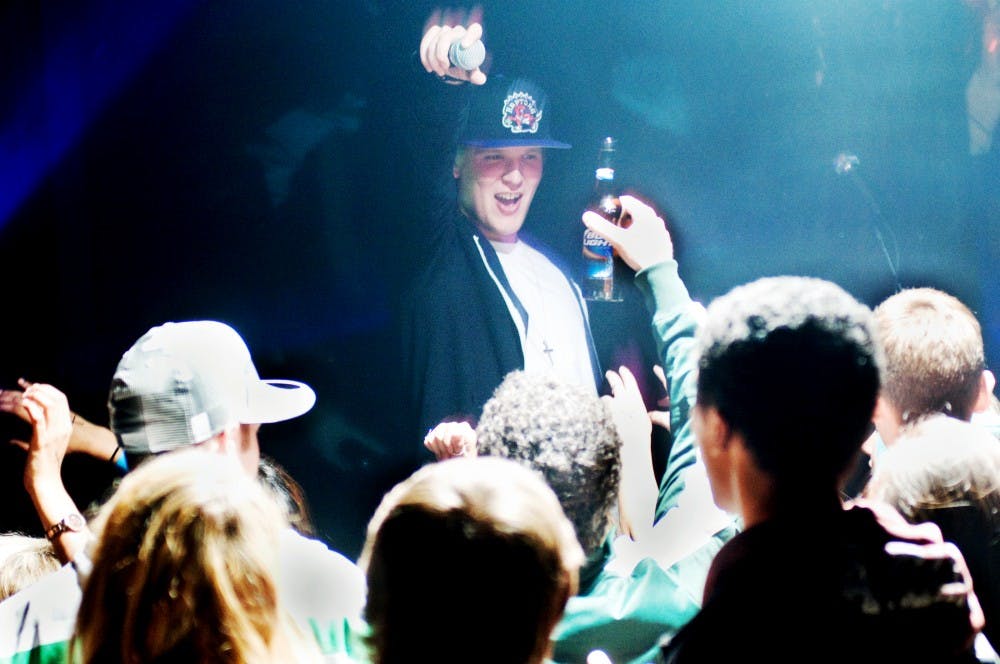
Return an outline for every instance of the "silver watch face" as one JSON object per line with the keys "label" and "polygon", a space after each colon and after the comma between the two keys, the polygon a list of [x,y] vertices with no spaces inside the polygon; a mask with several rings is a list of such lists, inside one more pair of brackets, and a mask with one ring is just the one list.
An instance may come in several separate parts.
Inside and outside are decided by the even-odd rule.
{"label": "silver watch face", "polygon": [[86,526],[86,522],[82,515],[74,512],[73,514],[67,515],[64,520],[65,525],[68,530],[77,531],[81,531]]}

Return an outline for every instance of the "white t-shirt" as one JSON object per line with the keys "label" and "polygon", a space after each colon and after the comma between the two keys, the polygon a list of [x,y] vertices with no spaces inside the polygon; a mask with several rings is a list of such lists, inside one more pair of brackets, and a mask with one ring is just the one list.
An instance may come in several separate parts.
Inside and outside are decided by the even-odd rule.
{"label": "white t-shirt", "polygon": [[510,302],[511,314],[518,328],[525,359],[525,371],[532,373],[551,373],[568,382],[590,387],[596,393],[596,389],[584,318],[578,297],[563,273],[542,254],[519,239],[515,243],[492,242],[511,287],[528,314],[528,325],[526,331],[519,315]]}
{"label": "white t-shirt", "polygon": [[279,553],[278,587],[286,609],[301,626],[308,627],[310,619],[321,625],[346,618],[355,618],[360,616],[366,600],[366,581],[359,568],[344,556],[330,549],[321,541],[305,537],[289,527],[282,531]]}

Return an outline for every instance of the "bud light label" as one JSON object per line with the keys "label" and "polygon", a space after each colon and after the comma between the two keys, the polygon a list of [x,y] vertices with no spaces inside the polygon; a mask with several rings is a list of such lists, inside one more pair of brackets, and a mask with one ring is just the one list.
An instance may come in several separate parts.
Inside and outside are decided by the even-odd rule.
{"label": "bud light label", "polygon": [[585,229],[583,239],[583,255],[586,259],[586,279],[604,279],[612,276],[613,268],[613,249],[607,241],[589,229]]}

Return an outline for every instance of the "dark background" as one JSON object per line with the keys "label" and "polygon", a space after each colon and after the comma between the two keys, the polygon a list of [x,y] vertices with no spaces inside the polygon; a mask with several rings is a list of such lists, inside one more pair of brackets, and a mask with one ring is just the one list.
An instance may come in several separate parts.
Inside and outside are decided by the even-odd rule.
{"label": "dark background", "polygon": [[[401,290],[413,279],[436,177],[452,156],[431,143],[427,118],[447,119],[454,109],[441,107],[440,83],[414,66],[413,54],[432,3],[379,0],[84,0],[74,3],[12,1],[0,8],[0,255],[5,284],[0,387],[13,387],[19,375],[65,390],[75,411],[106,424],[105,394],[118,357],[149,327],[170,320],[209,318],[227,321],[245,336],[262,376],[306,380],[320,395],[315,409],[296,421],[264,427],[261,446],[305,485],[321,535],[350,556],[359,551],[365,524],[380,494],[416,462],[420,445],[400,427],[405,410],[394,322]],[[493,72],[531,75],[548,88],[558,136],[575,149],[552,155],[526,229],[570,258],[579,254],[579,213],[589,194],[597,147],[605,134],[618,138],[620,178],[663,209],[676,238],[682,273],[695,297],[704,301],[764,274],[806,274],[834,280],[871,306],[901,286],[933,285],[955,294],[977,312],[984,325],[991,367],[1000,360],[998,151],[969,156],[964,90],[981,54],[981,14],[972,1],[777,0],[769,2],[505,2],[482,3]],[[647,363],[652,349],[644,315],[632,296],[625,304],[591,307],[594,331],[605,363]],[[4,511],[0,529],[38,530],[20,483],[22,452],[10,447],[1,454]],[[65,474],[80,502],[96,500],[111,475],[102,463],[69,458]],[[856,169],[839,175],[833,165],[839,152],[858,156]],[[7,417],[3,434],[25,432]]]}

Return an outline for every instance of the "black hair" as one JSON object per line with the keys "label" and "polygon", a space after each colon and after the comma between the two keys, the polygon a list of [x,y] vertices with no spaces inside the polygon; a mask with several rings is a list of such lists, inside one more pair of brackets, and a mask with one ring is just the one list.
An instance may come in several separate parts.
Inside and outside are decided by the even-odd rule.
{"label": "black hair", "polygon": [[834,483],[849,465],[863,441],[872,416],[880,384],[882,353],[875,340],[871,311],[834,284],[818,279],[795,277],[766,278],[738,287],[712,303],[708,310],[708,319],[698,333],[700,356],[697,400],[701,405],[714,407],[728,424],[743,435],[758,464],[781,485]]}

